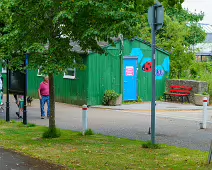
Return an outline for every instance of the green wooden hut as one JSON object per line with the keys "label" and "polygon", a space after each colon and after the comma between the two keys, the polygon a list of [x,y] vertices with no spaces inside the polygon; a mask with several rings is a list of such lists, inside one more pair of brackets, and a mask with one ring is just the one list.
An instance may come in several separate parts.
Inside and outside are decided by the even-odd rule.
{"label": "green wooden hut", "polygon": [[[60,75],[55,77],[55,85],[56,101],[61,102],[79,105],[87,104],[88,105],[101,105],[105,91],[108,90],[114,90],[123,96],[123,101],[138,100],[139,97],[144,101],[151,101],[151,95],[152,93],[151,88],[152,84],[151,73],[151,59],[152,53],[151,44],[137,38],[132,40],[116,41],[114,46],[104,44],[105,54],[101,55],[96,53],[91,53],[87,56],[83,56],[83,61],[86,66],[86,70],[68,69],[68,74]],[[168,76],[170,69],[169,53],[161,49],[157,49],[156,69],[157,99],[164,95],[165,87],[165,82]],[[28,95],[37,98],[37,90],[42,80],[42,75],[40,75],[39,70],[34,71],[29,71],[28,78]],[[5,73],[4,68],[1,72]]]}

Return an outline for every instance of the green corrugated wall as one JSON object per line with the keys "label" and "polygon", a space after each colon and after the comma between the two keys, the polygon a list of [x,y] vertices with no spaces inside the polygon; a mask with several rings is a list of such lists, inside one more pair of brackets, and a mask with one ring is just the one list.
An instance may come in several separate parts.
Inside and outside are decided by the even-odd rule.
{"label": "green corrugated wall", "polygon": [[121,93],[120,86],[121,82],[120,69],[120,63],[119,50],[115,48],[108,48],[107,51],[108,55],[101,55],[94,53],[90,54],[88,58],[89,62],[88,63],[89,67],[88,68],[89,72],[89,76],[88,81],[89,79],[88,98],[88,104],[91,105],[98,105],[102,104],[103,97],[106,90],[114,90],[118,93],[120,94]]}
{"label": "green corrugated wall", "polygon": [[[76,73],[76,79],[64,79],[62,75],[59,75],[55,76],[55,87],[56,101],[67,103],[69,103],[79,105],[87,104],[87,99],[88,93],[87,95],[88,83],[88,71],[87,69],[85,70],[77,70]],[[29,71],[28,82],[28,95],[38,98],[38,88],[43,79],[41,76],[37,76],[37,71]],[[87,67],[87,58],[89,57],[84,57],[83,59],[84,61],[84,63]]]}

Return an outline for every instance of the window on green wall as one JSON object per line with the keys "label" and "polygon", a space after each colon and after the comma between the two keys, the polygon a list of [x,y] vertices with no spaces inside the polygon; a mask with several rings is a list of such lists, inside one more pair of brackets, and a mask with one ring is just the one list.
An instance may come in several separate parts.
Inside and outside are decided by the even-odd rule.
{"label": "window on green wall", "polygon": [[4,59],[2,62],[2,73],[7,73],[7,69],[5,65],[4,67],[5,61]]}
{"label": "window on green wall", "polygon": [[41,66],[38,70],[37,75],[38,76],[43,76],[42,72],[42,68]]}
{"label": "window on green wall", "polygon": [[7,71],[6,67],[2,67],[2,73],[7,73]]}
{"label": "window on green wall", "polygon": [[75,79],[76,75],[76,69],[74,68],[68,68],[66,72],[64,74],[63,78],[71,79]]}

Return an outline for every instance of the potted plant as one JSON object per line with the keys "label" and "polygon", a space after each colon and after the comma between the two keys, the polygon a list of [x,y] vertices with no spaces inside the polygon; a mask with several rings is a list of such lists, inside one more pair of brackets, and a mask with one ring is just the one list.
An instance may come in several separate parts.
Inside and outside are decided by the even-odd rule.
{"label": "potted plant", "polygon": [[194,94],[194,104],[200,106],[204,105],[203,104],[203,101],[204,97],[207,97],[208,101],[208,106],[209,104],[209,94],[206,92],[201,93],[203,94]]}
{"label": "potted plant", "polygon": [[121,95],[117,93],[113,90],[107,90],[104,95],[103,100],[103,105],[113,106],[117,105],[121,105],[122,101],[122,99]]}

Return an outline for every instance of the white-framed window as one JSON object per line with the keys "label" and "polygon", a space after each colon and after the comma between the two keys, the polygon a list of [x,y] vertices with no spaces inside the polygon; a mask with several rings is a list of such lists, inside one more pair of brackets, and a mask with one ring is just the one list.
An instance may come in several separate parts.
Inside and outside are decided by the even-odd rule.
{"label": "white-framed window", "polygon": [[42,72],[41,74],[42,70],[42,67],[41,67],[38,69],[37,76],[43,76]]}
{"label": "white-framed window", "polygon": [[69,68],[68,68],[66,73],[65,71],[63,78],[71,79],[75,79],[76,77],[76,69],[74,68]]}
{"label": "white-framed window", "polygon": [[7,71],[6,67],[2,67],[2,73],[7,73]]}

